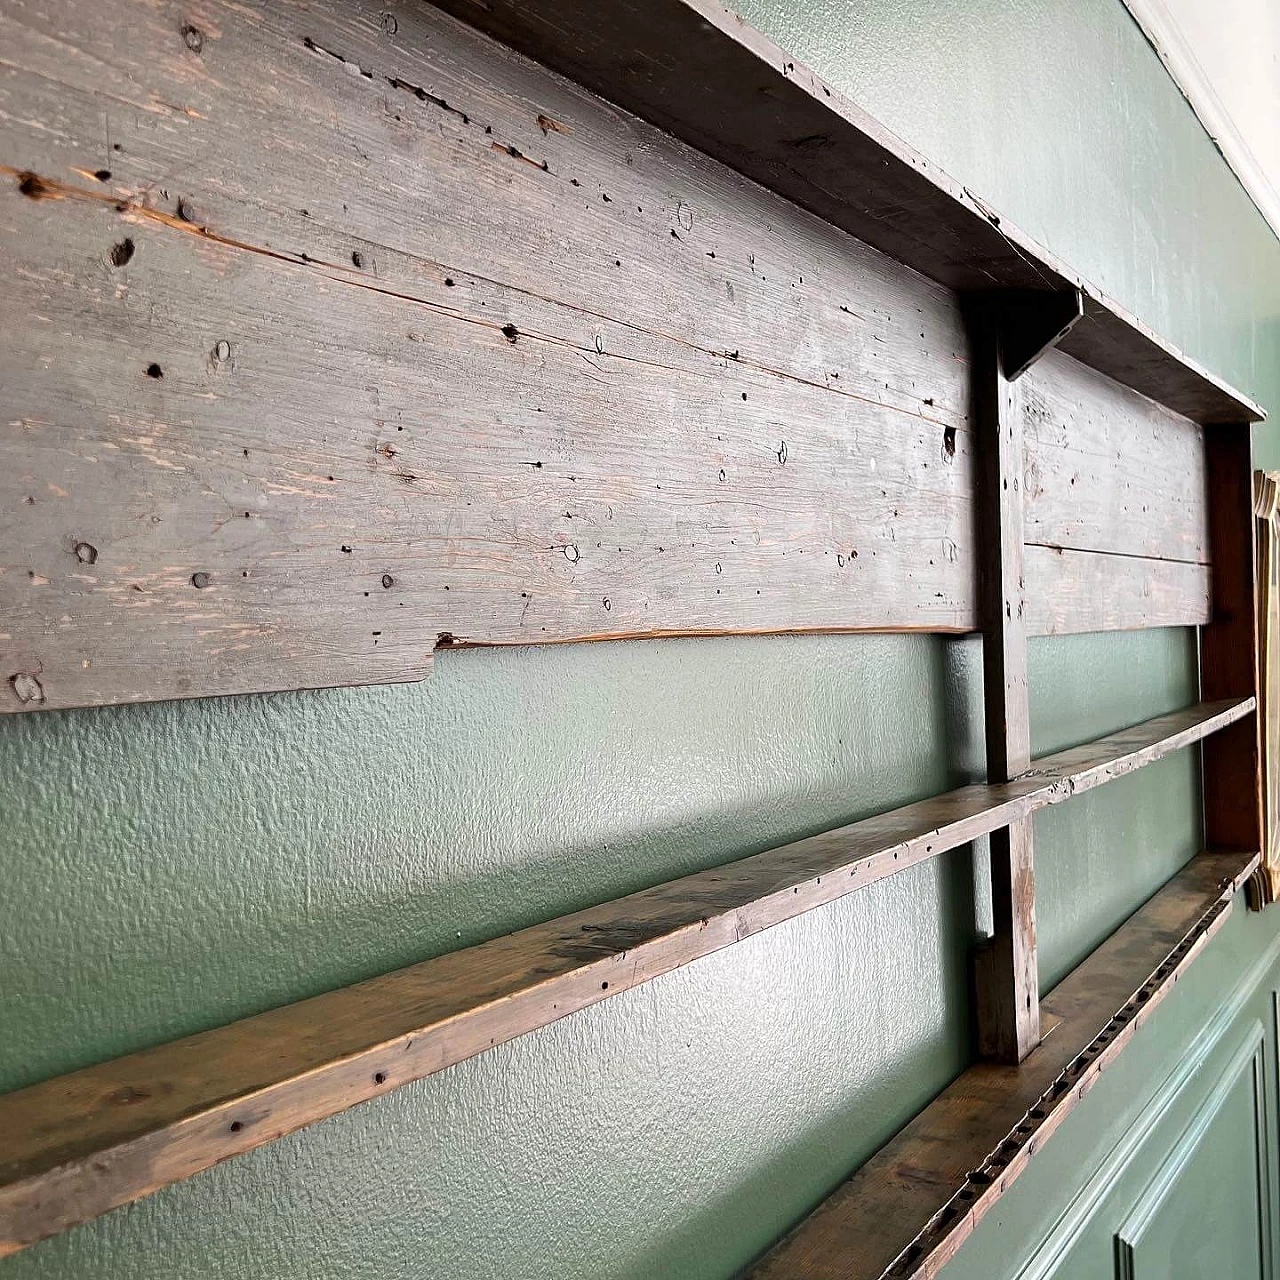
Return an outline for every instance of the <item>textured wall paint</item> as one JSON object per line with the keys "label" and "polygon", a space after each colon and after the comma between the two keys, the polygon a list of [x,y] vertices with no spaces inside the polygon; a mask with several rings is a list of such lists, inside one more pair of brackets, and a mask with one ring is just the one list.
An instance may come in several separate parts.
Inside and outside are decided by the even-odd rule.
{"label": "textured wall paint", "polygon": [[[634,644],[443,654],[428,685],[73,712],[0,721],[0,805],[5,893],[0,898],[0,1087],[6,1088],[342,983],[955,784],[981,768],[978,644],[909,637],[812,637]],[[0,1263],[0,1279],[70,1277],[725,1277],[749,1259],[952,1077],[968,1057],[967,957],[981,910],[966,850],[881,885]],[[1169,335],[1275,406],[1271,343],[1280,253],[1117,2],[924,5],[923,0],[786,10],[751,14],[903,133]],[[1038,821],[1044,974],[1058,976],[1196,848],[1195,758],[1186,754]],[[1193,640],[1170,631],[1037,642],[1032,647],[1033,727],[1037,751],[1076,742],[1195,699]],[[1145,1068],[1159,1073],[1197,1008],[1178,994],[1160,1016],[1174,1030]],[[1078,1123],[1059,1147],[1079,1164],[1092,1150]],[[1229,935],[1246,952],[1270,934],[1248,921]],[[1056,1162],[1058,1184],[1067,1188],[1077,1165]],[[1114,1120],[1132,1099],[1121,1089],[1109,1105]]]}

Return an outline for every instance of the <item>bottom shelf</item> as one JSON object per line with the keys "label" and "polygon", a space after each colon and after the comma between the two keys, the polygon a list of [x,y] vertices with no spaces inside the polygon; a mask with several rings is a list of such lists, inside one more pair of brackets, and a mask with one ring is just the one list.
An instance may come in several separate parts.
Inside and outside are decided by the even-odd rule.
{"label": "bottom shelf", "polygon": [[1236,892],[1258,866],[1258,855],[1232,852],[1199,854],[1040,1002],[1044,1042],[1019,1066],[980,1063],[970,1068],[760,1261],[750,1274],[758,1280],[802,1276],[809,1280],[920,1280],[935,1276],[1133,1036],[1139,1026],[1230,914]]}

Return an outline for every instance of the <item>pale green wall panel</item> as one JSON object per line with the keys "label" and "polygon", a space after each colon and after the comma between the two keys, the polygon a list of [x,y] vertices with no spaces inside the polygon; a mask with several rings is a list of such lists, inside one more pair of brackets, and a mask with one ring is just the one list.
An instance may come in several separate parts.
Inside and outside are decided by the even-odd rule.
{"label": "pale green wall panel", "polygon": [[[1105,1071],[1069,1119],[1006,1196],[1002,1197],[942,1274],[949,1280],[1110,1280],[1116,1274],[1115,1237],[1145,1193],[1166,1155],[1175,1151],[1215,1088],[1230,1077],[1239,1048],[1265,1029],[1267,1036],[1262,1072],[1274,1125],[1276,1067],[1274,1025],[1275,993],[1280,980],[1280,943],[1273,918],[1237,910],[1112,1067]],[[1222,1274],[1257,1275],[1258,1237],[1250,1231],[1242,1238],[1220,1236]],[[1245,1140],[1227,1182],[1237,1193],[1252,1197],[1253,1143]],[[1187,1197],[1179,1206],[1189,1219],[1209,1208],[1204,1199]],[[1269,1152],[1271,1214],[1275,1214],[1275,1151]],[[1213,1279],[1220,1270],[1202,1272]]]}
{"label": "pale green wall panel", "polygon": [[[954,785],[981,772],[980,659],[977,642],[901,637],[817,637],[639,643],[444,654],[427,685],[0,718],[0,1088],[14,1086],[392,967]],[[725,1277],[800,1215],[960,1070],[969,1053],[967,959],[976,929],[971,856],[961,851],[885,884],[0,1263],[0,1278],[158,1277]],[[752,1],[747,13],[1154,325],[1263,399],[1280,406],[1274,351],[1280,251],[1116,2],[797,5]],[[1045,974],[1062,973],[1196,847],[1195,762],[1187,754],[1038,823]],[[1186,632],[1036,641],[1031,650],[1036,749],[1046,751],[1195,700],[1194,650]],[[1169,1070],[1203,1010],[1180,986],[1144,1059],[1048,1148],[1053,1176],[1039,1197],[1010,1197],[1007,1217],[1027,1230],[975,1241],[978,1276],[997,1277],[1092,1159],[1099,1134],[1119,1130],[1153,1073]],[[1275,925],[1242,917],[1210,954],[1255,955]]]}
{"label": "pale green wall panel", "polygon": [[1119,1280],[1254,1280],[1263,1275],[1263,1223],[1258,1193],[1259,1121],[1255,1066],[1262,1053],[1263,1027],[1256,1022],[1241,1054],[1225,1071],[1217,1089],[1170,1151],[1117,1234]]}

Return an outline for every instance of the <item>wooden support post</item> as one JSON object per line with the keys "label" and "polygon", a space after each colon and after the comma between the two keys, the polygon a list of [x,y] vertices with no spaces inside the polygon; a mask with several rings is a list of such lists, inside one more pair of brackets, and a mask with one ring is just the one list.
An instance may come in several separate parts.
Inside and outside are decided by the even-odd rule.
{"label": "wooden support post", "polygon": [[[1210,546],[1212,566],[1212,621],[1201,630],[1200,677],[1204,696],[1214,698],[1234,694],[1257,697],[1259,675],[1255,586],[1255,530],[1250,429],[1244,424],[1206,430]],[[1237,722],[1203,750],[1204,823],[1206,847],[1212,850],[1262,851],[1259,715]],[[1262,905],[1256,884],[1250,884],[1250,906]]]}
{"label": "wooden support post", "polygon": [[[995,313],[980,314],[974,322],[974,402],[979,438],[984,675],[988,779],[992,782],[1006,782],[1031,767],[1023,562],[1023,454],[1022,427],[1016,385],[1007,378],[1001,360],[1001,327]],[[977,958],[976,993],[979,1050],[986,1058],[1019,1063],[1040,1041],[1032,823],[1027,817],[991,834],[991,873],[994,937]]]}

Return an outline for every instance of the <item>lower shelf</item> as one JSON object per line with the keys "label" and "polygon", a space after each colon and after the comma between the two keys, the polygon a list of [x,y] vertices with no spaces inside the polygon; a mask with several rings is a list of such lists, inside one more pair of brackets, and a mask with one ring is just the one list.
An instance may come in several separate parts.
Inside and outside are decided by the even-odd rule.
{"label": "lower shelf", "polygon": [[979,1064],[969,1069],[759,1262],[750,1274],[758,1280],[925,1280],[936,1275],[1086,1093],[1229,915],[1237,892],[1259,864],[1257,853],[1200,853],[1041,1001],[1043,1043],[1019,1066]]}
{"label": "lower shelf", "polygon": [[1044,758],[1015,782],[971,786],[678,880],[320,996],[34,1085],[0,1097],[0,1257],[301,1128],[543,1026],[999,828],[1143,767],[1254,714],[1253,697],[1196,705]]}

